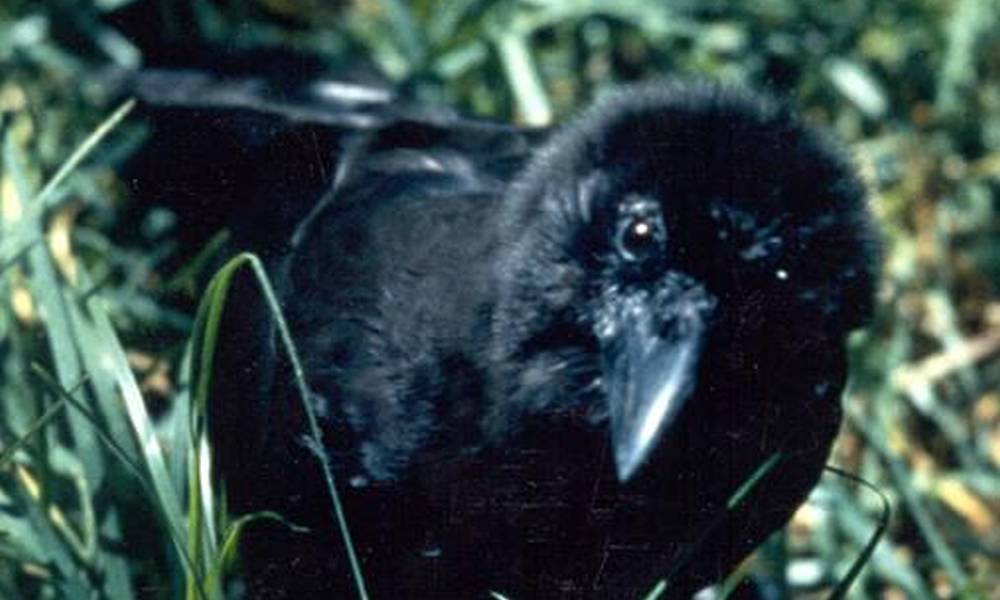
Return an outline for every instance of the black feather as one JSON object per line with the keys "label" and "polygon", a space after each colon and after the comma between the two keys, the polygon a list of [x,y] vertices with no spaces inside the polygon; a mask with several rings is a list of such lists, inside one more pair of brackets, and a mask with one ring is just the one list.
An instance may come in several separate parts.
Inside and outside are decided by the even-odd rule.
{"label": "black feather", "polygon": [[[153,147],[132,165],[137,192],[154,199],[184,193],[216,214],[205,227],[230,224],[238,245],[264,254],[301,352],[362,564],[373,597],[482,597],[491,589],[515,598],[640,597],[691,552],[693,557],[672,582],[670,597],[682,597],[719,578],[786,521],[816,483],[839,425],[845,373],[844,338],[871,315],[876,246],[863,186],[838,147],[771,98],[705,83],[658,83],[622,89],[554,131],[530,131],[421,108],[372,93],[365,102],[318,96],[307,85],[276,96],[266,88],[201,80],[199,101],[186,101],[178,80],[159,93],[147,73],[134,82],[158,125]],[[242,550],[254,597],[347,597],[353,589],[316,465],[302,439],[303,419],[266,311],[246,280],[232,300],[210,419],[217,462],[237,511],[275,509],[314,529],[308,536],[267,524],[252,529]],[[654,438],[623,472],[610,432],[621,417],[613,382],[622,356],[635,351],[641,367],[653,359],[620,338],[624,322],[637,323],[634,337],[664,348],[662,370],[679,372],[664,388],[677,397]],[[725,512],[734,491],[775,452],[783,457],[735,513]],[[676,347],[698,352],[695,359],[679,358]],[[164,162],[167,151],[184,158]],[[702,535],[722,515],[721,526]]]}

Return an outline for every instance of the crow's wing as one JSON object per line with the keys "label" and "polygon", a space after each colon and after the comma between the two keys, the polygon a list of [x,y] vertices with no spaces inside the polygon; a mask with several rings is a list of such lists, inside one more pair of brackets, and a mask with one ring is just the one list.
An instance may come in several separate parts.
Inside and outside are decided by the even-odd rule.
{"label": "crow's wing", "polygon": [[[296,62],[287,60],[285,72],[271,65],[266,76],[173,69],[152,69],[115,75],[114,87],[135,96],[151,128],[150,140],[124,168],[124,177],[134,195],[147,204],[167,205],[181,216],[183,241],[197,242],[225,226],[233,229],[238,245],[264,252],[286,243],[295,228],[315,210],[317,202],[348,177],[372,155],[400,149],[387,160],[395,172],[418,171],[441,167],[503,179],[522,162],[525,152],[547,132],[526,130],[502,124],[462,117],[448,109],[417,107],[382,85],[315,77],[312,67],[296,74]],[[443,163],[440,148],[453,151]]]}
{"label": "crow's wing", "polygon": [[[368,350],[356,341],[361,334],[344,306],[361,303],[369,307],[404,283],[408,274],[434,270],[442,276],[419,278],[429,308],[440,311],[445,300],[473,288],[467,281],[460,290],[443,280],[462,264],[448,265],[448,258],[482,251],[483,239],[450,240],[449,227],[478,237],[477,219],[486,219],[484,206],[495,203],[545,132],[461,117],[449,110],[414,107],[384,87],[333,80],[220,74],[191,70],[147,70],[128,75],[125,87],[137,97],[152,129],[149,141],[125,168],[125,179],[142,203],[170,206],[181,217],[180,239],[194,252],[213,232],[227,227],[233,232],[233,250],[249,249],[263,255],[296,330],[320,327],[351,338],[353,351],[364,355]],[[231,293],[218,356],[210,419],[216,446],[216,461],[227,480],[238,510],[284,505],[288,499],[267,496],[266,489],[284,495],[289,472],[314,468],[292,466],[309,456],[301,450],[301,406],[255,282],[241,275]],[[328,360],[325,348],[339,337],[301,335],[305,359]],[[350,248],[356,239],[364,239],[362,251]],[[413,332],[395,337],[424,340]],[[392,233],[366,236],[371,232],[388,228]],[[253,497],[253,507],[240,503]]]}

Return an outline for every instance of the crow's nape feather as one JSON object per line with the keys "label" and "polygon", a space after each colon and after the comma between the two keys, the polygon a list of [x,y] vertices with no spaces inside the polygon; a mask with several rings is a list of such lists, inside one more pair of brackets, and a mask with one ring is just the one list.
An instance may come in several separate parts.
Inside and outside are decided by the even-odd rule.
{"label": "crow's nape feather", "polygon": [[[840,422],[839,398],[846,376],[844,337],[871,313],[875,245],[862,185],[838,147],[771,99],[705,83],[656,83],[615,93],[555,132],[532,132],[389,103],[348,110],[340,103],[293,107],[264,104],[185,107],[173,100],[159,113],[176,122],[212,115],[213,131],[229,140],[195,174],[184,170],[172,184],[190,192],[204,185],[233,215],[238,245],[264,252],[302,356],[359,553],[374,597],[478,597],[492,589],[514,598],[639,597],[675,568],[670,595],[679,598],[718,579],[787,520],[817,481]],[[307,536],[266,524],[249,532],[242,556],[251,588],[258,597],[309,597],[321,592],[349,595],[353,587],[315,462],[303,442],[302,411],[264,310],[245,280],[230,308],[210,422],[219,465],[237,510],[275,509],[315,530]],[[725,510],[733,492],[774,455],[780,458],[735,512]],[[214,141],[184,138],[196,153]],[[205,178],[205,167],[225,170],[226,178]]]}

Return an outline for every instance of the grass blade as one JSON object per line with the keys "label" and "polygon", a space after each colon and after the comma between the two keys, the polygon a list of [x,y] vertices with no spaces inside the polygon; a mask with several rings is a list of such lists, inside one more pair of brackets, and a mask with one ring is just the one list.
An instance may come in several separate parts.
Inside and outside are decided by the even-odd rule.
{"label": "grass blade", "polygon": [[848,591],[872,557],[879,543],[883,537],[888,527],[892,512],[892,507],[888,498],[882,491],[866,480],[834,466],[826,465],[826,470],[844,479],[860,485],[876,494],[882,503],[882,509],[875,530],[859,555],[852,564],[847,573],[843,576],[829,596],[829,600],[841,600],[846,597]]}
{"label": "grass blade", "polygon": [[241,268],[250,268],[263,294],[269,311],[274,319],[279,335],[292,367],[293,376],[307,419],[309,431],[307,435],[313,448],[313,454],[320,464],[327,490],[333,505],[334,515],[350,565],[358,596],[362,600],[366,600],[368,596],[360,564],[355,551],[346,517],[335,482],[328,456],[322,449],[322,433],[310,401],[312,394],[305,379],[305,373],[290,331],[284,318],[276,295],[264,268],[258,257],[249,253],[242,253],[226,263],[214,277],[199,308],[194,339],[192,343],[195,347],[192,364],[198,371],[191,374],[195,389],[196,405],[202,413],[209,394],[212,368],[216,343],[226,299],[233,277]]}

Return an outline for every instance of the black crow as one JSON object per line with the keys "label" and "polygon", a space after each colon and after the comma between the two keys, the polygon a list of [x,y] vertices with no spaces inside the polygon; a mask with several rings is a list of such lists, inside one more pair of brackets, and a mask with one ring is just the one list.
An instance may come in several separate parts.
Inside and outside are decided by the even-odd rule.
{"label": "black crow", "polygon": [[133,163],[133,185],[144,198],[183,199],[208,228],[227,221],[237,245],[263,255],[302,358],[325,438],[321,449],[306,443],[303,410],[272,321],[249,278],[239,281],[229,305],[209,417],[215,456],[235,511],[277,510],[310,533],[262,523],[248,530],[241,556],[253,598],[351,597],[354,587],[314,451],[329,456],[369,592],[376,598],[486,598],[490,590],[511,598],[638,598],[668,577],[667,597],[685,597],[720,578],[785,522],[817,482],[841,420],[840,397],[846,379],[845,336],[871,315],[876,246],[863,186],[843,151],[780,103],[762,95],[703,82],[654,83],[621,88],[557,129],[528,130],[408,105],[382,88],[331,82],[276,86],[252,78],[220,79],[196,72],[145,73],[135,85],[154,118],[152,145]]}

